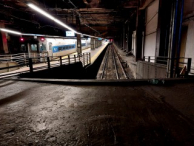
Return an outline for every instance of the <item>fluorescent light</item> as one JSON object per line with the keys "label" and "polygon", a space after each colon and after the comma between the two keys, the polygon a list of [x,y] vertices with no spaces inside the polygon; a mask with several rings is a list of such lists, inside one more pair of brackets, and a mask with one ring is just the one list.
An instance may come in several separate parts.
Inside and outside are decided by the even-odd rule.
{"label": "fluorescent light", "polygon": [[1,28],[0,29],[0,30],[5,32],[19,35],[23,35],[21,34],[23,33],[15,31],[7,29]]}
{"label": "fluorescent light", "polygon": [[49,18],[50,19],[54,20],[55,18],[46,12],[39,8],[33,4],[29,3],[31,4],[28,4],[28,6],[37,11],[43,15]]}
{"label": "fluorescent light", "polygon": [[80,33],[76,31],[61,21],[57,19],[51,15],[40,8],[35,5],[31,3],[30,3],[26,5],[30,6],[29,7],[43,15],[57,23],[62,26],[68,29],[69,30],[70,30],[77,34],[81,34]]}
{"label": "fluorescent light", "polygon": [[46,36],[43,34],[34,34],[26,33],[22,33],[22,36]]}
{"label": "fluorescent light", "polygon": [[84,36],[93,37],[91,35],[83,34]]}

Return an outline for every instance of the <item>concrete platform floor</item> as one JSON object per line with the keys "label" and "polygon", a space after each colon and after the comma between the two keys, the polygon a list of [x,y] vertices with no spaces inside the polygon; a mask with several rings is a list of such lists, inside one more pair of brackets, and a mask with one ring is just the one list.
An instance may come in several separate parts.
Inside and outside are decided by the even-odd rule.
{"label": "concrete platform floor", "polygon": [[38,83],[15,81],[8,81],[0,80],[0,146],[13,145],[53,145],[84,146],[108,146],[115,145],[119,146],[140,145],[153,145],[162,146],[166,145],[187,146],[194,145],[194,83],[184,83],[172,85],[154,86],[155,85],[141,86],[80,86],[58,85],[42,83]]}

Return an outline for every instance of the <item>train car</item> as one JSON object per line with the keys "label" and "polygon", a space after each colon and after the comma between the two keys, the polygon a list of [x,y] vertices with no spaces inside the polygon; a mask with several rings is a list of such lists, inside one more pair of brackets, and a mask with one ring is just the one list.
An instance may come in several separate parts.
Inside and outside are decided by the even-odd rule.
{"label": "train car", "polygon": [[[48,53],[48,56],[62,56],[67,55],[73,53],[77,51],[77,40],[76,38],[70,39],[64,38],[55,38],[43,37],[39,37],[36,39],[23,39],[22,43],[21,41],[21,46],[20,51],[22,52],[29,53],[29,55],[34,53]],[[90,38],[82,38],[81,42],[82,46],[82,50],[90,47]]]}

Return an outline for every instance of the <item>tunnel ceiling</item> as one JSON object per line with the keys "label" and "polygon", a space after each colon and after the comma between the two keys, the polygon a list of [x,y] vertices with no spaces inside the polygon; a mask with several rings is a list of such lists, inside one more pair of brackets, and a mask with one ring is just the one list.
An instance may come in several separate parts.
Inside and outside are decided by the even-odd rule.
{"label": "tunnel ceiling", "polygon": [[0,21],[5,24],[5,27],[15,29],[27,33],[34,33],[56,35],[64,35],[64,29],[58,25],[39,14],[30,9],[26,4],[29,2],[31,2],[37,5],[67,24],[80,32],[88,34],[101,36],[104,37],[112,37],[120,31],[125,23],[130,21],[130,23],[135,23],[136,17],[136,12],[138,3],[137,0],[29,0],[1,0],[0,7]]}

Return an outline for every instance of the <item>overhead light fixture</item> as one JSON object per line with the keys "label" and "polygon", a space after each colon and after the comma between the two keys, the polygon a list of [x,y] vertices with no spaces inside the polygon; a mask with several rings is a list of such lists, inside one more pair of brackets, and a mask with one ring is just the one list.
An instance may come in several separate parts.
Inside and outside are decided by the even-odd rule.
{"label": "overhead light fixture", "polygon": [[7,29],[1,28],[0,29],[1,31],[14,34],[21,35],[23,34],[20,32],[15,31]]}
{"label": "overhead light fixture", "polygon": [[53,16],[43,10],[35,5],[31,3],[30,3],[26,5],[30,6],[29,7],[43,15],[48,18],[52,20],[58,24],[68,29],[69,30],[70,30],[77,34],[82,34],[78,32],[67,25],[61,21],[57,19]]}

